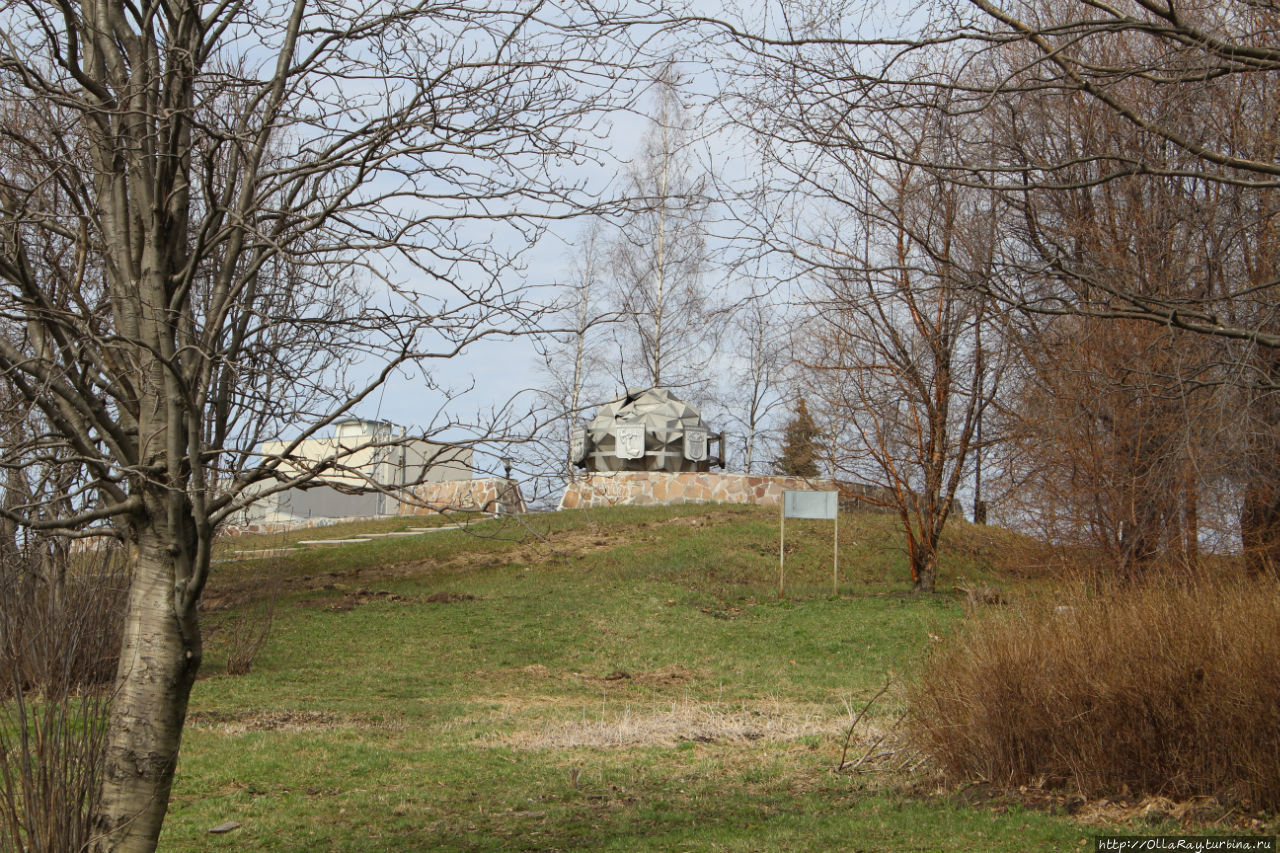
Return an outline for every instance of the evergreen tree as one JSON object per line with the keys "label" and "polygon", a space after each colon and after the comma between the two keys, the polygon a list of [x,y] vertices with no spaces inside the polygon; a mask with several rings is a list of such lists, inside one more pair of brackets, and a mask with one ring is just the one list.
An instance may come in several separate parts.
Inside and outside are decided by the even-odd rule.
{"label": "evergreen tree", "polygon": [[818,443],[821,434],[808,410],[805,399],[800,398],[793,417],[785,427],[782,451],[774,466],[775,472],[781,475],[803,477],[815,477],[819,475],[819,469],[817,461]]}

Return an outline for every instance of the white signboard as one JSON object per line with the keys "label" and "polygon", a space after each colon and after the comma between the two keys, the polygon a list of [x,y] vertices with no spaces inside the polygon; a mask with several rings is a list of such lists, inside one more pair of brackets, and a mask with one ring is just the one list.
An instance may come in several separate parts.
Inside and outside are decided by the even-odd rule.
{"label": "white signboard", "polygon": [[779,563],[779,577],[778,594],[781,599],[785,593],[785,522],[787,518],[800,519],[818,519],[835,521],[833,541],[833,558],[832,595],[838,595],[839,528],[838,523],[838,492],[832,491],[784,490],[784,497],[780,522]]}
{"label": "white signboard", "polygon": [[570,436],[570,445],[571,461],[576,464],[580,463],[584,460],[586,453],[586,428],[581,426],[577,426],[571,429]]}
{"label": "white signboard", "polygon": [[708,446],[708,434],[707,429],[700,427],[686,427],[684,435],[684,457],[690,461],[701,462],[707,460]]}
{"label": "white signboard", "polygon": [[616,429],[616,441],[615,454],[618,458],[627,459],[639,459],[644,457],[644,425],[618,425]]}
{"label": "white signboard", "polygon": [[828,491],[784,490],[784,518],[835,520],[837,516],[837,491]]}

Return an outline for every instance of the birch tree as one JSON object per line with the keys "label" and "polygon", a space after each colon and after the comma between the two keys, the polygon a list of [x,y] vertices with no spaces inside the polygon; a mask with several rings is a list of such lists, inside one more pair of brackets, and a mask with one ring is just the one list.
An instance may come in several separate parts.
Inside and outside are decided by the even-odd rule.
{"label": "birch tree", "polygon": [[600,219],[594,217],[581,232],[569,265],[569,274],[548,321],[553,326],[542,346],[544,384],[541,393],[550,408],[544,430],[545,445],[540,441],[536,446],[544,448],[540,462],[558,475],[557,480],[573,477],[573,461],[570,457],[568,435],[571,428],[583,419],[585,411],[604,397],[609,374],[605,365],[605,342],[616,316],[604,308],[608,258],[604,227]]}
{"label": "birch tree", "polygon": [[625,184],[630,210],[621,218],[613,250],[613,279],[619,319],[615,334],[621,358],[619,373],[624,386],[690,388],[700,390],[706,386],[705,364],[714,350],[716,331],[711,325],[712,301],[704,280],[707,269],[704,184],[689,153],[689,115],[681,101],[680,80],[675,65],[668,63],[655,78],[649,124],[638,153],[626,173]]}
{"label": "birch tree", "polygon": [[718,401],[731,430],[740,433],[743,472],[752,474],[768,456],[767,447],[772,444],[776,431],[771,428],[777,414],[785,409],[790,400],[793,377],[789,331],[783,318],[785,309],[764,294],[753,293],[732,311],[728,323],[726,353],[728,383],[718,393]]}

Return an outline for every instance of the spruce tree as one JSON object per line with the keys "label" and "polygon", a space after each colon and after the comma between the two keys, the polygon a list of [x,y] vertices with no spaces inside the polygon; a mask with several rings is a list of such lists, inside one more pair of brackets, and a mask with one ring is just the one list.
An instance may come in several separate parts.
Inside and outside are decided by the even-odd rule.
{"label": "spruce tree", "polygon": [[783,445],[780,457],[776,461],[774,465],[775,472],[781,475],[803,477],[815,477],[819,475],[819,469],[817,461],[818,441],[821,434],[808,410],[805,400],[800,398],[793,416],[785,428]]}

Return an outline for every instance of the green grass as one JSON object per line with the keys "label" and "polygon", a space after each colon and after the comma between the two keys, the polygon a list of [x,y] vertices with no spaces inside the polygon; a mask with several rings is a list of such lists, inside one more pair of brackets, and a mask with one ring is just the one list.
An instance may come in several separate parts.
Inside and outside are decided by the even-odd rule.
{"label": "green grass", "polygon": [[[850,715],[890,678],[914,668],[930,637],[963,614],[959,596],[905,596],[906,571],[889,516],[851,515],[841,519],[841,594],[831,596],[831,524],[788,522],[788,597],[777,600],[778,520],[770,511],[747,507],[617,508],[482,522],[462,531],[341,546],[219,566],[209,597],[214,604],[204,677],[197,683],[162,849],[180,851],[654,850],[1076,850],[1088,833],[1064,816],[959,806],[906,773],[835,773]],[[939,588],[948,589],[962,577],[990,583],[1017,571],[996,558],[1018,550],[1010,533],[961,525],[950,535]],[[271,638],[247,676],[224,674],[225,630],[277,595]],[[889,727],[897,708],[892,696],[877,707],[871,725]],[[229,819],[243,825],[225,836],[206,830]]]}

